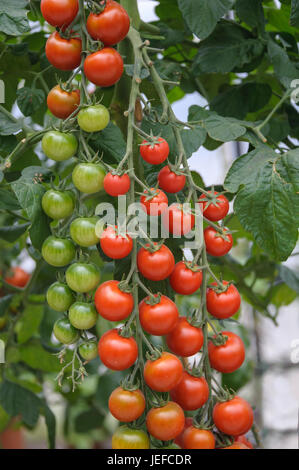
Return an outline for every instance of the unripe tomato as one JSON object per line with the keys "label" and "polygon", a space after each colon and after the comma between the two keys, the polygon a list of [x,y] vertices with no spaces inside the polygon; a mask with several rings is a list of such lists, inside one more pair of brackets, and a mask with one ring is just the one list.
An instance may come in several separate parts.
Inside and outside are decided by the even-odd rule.
{"label": "unripe tomato", "polygon": [[79,7],[78,0],[41,0],[40,8],[43,16],[46,21],[53,26],[61,28],[69,25],[74,20],[77,15]]}
{"label": "unripe tomato", "polygon": [[114,175],[110,172],[105,176],[104,181],[104,188],[107,193],[111,196],[115,196],[114,197],[126,194],[129,190],[131,185],[130,176],[126,173],[125,173],[121,175]]}
{"label": "unripe tomato", "polygon": [[60,191],[52,189],[46,192],[43,196],[42,201],[42,207],[45,213],[50,217],[55,220],[62,219],[68,217],[73,213],[75,206],[75,202],[74,197],[72,192],[68,191]]}
{"label": "unripe tomato", "polygon": [[125,422],[130,422],[135,420],[139,418],[143,413],[145,409],[145,398],[143,394],[140,389],[129,391],[131,390],[126,390],[121,387],[118,387],[111,393],[108,404],[111,413],[118,421]]}
{"label": "unripe tomato", "polygon": [[63,317],[56,321],[53,328],[53,332],[58,341],[59,341],[64,344],[72,344],[77,341],[78,337],[79,337],[78,332],[71,324],[67,318]]}
{"label": "unripe tomato", "polygon": [[160,188],[169,193],[176,193],[180,191],[184,188],[186,180],[186,179],[185,175],[181,175],[176,173],[170,169],[171,168],[167,165],[161,169],[159,173],[158,178],[158,180]]}
{"label": "unripe tomato", "polygon": [[46,43],[46,49],[45,47],[46,55],[48,60],[55,68],[66,71],[75,69],[80,66],[81,61],[82,43],[80,38],[74,38],[66,39],[62,38],[57,31],[50,35]]}
{"label": "unripe tomato", "polygon": [[121,55],[113,48],[106,47],[87,56],[84,63],[84,72],[88,80],[98,86],[103,87],[109,87],[113,85],[118,82],[122,75],[124,67],[123,62]]}
{"label": "unripe tomato", "polygon": [[182,431],[184,427],[185,422],[185,418],[184,413],[180,406],[175,403],[170,401],[164,406],[156,408],[152,408],[148,413],[146,419],[146,423],[147,429],[150,434],[157,439],[164,441],[172,440],[178,436]]}
{"label": "unripe tomato", "polygon": [[126,426],[120,426],[112,436],[112,449],[150,449],[150,442],[147,434],[143,430],[139,429],[133,429]]}
{"label": "unripe tomato", "polygon": [[13,267],[9,268],[9,270],[8,274],[5,278],[5,282],[11,285],[18,287],[25,287],[28,282],[29,281],[31,276],[25,271],[20,267],[16,266],[18,267]]}
{"label": "unripe tomato", "polygon": [[202,281],[202,271],[198,270],[196,266],[192,267],[185,262],[181,261],[176,264],[174,269],[170,277],[170,284],[174,291],[182,295],[190,295],[196,292],[200,288]]}
{"label": "unripe tomato", "polygon": [[116,2],[112,0],[108,0],[105,8],[101,13],[97,14],[91,13],[87,20],[87,28],[88,32],[93,39],[100,41],[106,46],[111,46],[117,44],[125,38],[130,28],[130,19],[125,9]]}
{"label": "unripe tomato", "polygon": [[49,288],[47,292],[47,301],[50,307],[54,310],[60,312],[67,311],[74,301],[74,296],[72,292],[66,284],[59,282],[54,282]]}
{"label": "unripe tomato", "polygon": [[70,235],[74,242],[80,246],[85,247],[89,247],[95,245],[99,242],[99,238],[96,234],[96,225],[98,221],[98,217],[91,217],[83,218],[84,217],[73,220],[70,226]]}
{"label": "unripe tomato", "polygon": [[[241,303],[241,298],[239,293],[236,287],[232,283],[225,292],[218,293],[211,288],[207,289],[206,299],[207,303],[207,308],[210,314],[219,319],[224,319],[228,318],[232,316],[239,310]],[[228,285],[228,281],[223,281],[223,285]],[[217,286],[216,281],[211,285]]]}
{"label": "unripe tomato", "polygon": [[172,400],[180,405],[184,410],[189,411],[195,410],[202,407],[207,401],[209,397],[209,388],[207,382],[204,377],[195,377],[184,371],[181,381],[170,391],[170,395]]}
{"label": "unripe tomato", "polygon": [[160,281],[166,279],[172,272],[174,268],[175,264],[174,257],[171,251],[166,245],[162,245],[157,251],[153,252],[149,252],[149,245],[146,245],[146,248],[141,248],[138,253],[137,258],[137,263],[139,272],[146,278],[153,281]]}
{"label": "unripe tomato", "polygon": [[52,266],[58,267],[62,267],[67,265],[74,259],[75,255],[75,248],[72,242],[67,239],[57,238],[53,236],[49,236],[44,242],[42,246],[42,255],[45,261]]}
{"label": "unripe tomato", "polygon": [[43,136],[42,141],[42,147],[43,151],[47,157],[53,160],[58,161],[64,161],[69,159],[74,156],[77,151],[78,147],[78,143],[76,137],[72,134],[68,134],[57,131],[49,131]]}
{"label": "unripe tomato", "polygon": [[147,297],[140,302],[139,307],[139,316],[141,325],[144,330],[148,333],[152,335],[162,336],[169,333],[175,326],[179,316],[179,313],[175,303],[165,295],[161,295],[158,303],[152,304],[150,303],[151,301],[150,297]]}
{"label": "unripe tomato", "polygon": [[97,290],[95,294],[95,305],[98,312],[102,317],[110,321],[120,321],[125,319],[132,313],[134,306],[134,301],[132,293],[122,291],[119,287],[119,281],[115,280],[109,280],[100,285]]}
{"label": "unripe tomato", "polygon": [[223,373],[230,373],[240,368],[244,361],[245,357],[245,349],[244,344],[242,340],[239,336],[232,332],[227,331],[223,331],[222,334],[223,336],[227,336],[227,340],[225,344],[220,346],[214,345],[212,341],[209,341],[208,348],[210,362],[212,367],[216,370]]}
{"label": "unripe tomato", "polygon": [[[214,196],[216,196],[217,205],[213,203],[208,204],[209,200],[204,194],[199,198],[199,203],[203,203],[203,214],[208,220],[213,221],[218,221],[223,219],[227,214],[229,210],[229,202],[227,198],[222,194],[218,195],[219,194],[214,190]],[[208,192],[211,193],[211,191]]]}
{"label": "unripe tomato", "polygon": [[215,405],[213,411],[213,420],[217,428],[222,432],[229,435],[234,436],[238,436],[246,433],[251,429],[253,422],[254,417],[253,412],[251,407],[247,401],[236,395],[233,399],[224,402],[220,402]]}
{"label": "unripe tomato", "polygon": [[160,392],[167,392],[174,388],[178,384],[182,378],[183,372],[183,367],[181,361],[177,357],[172,354],[167,352],[163,352],[159,358],[155,360],[148,360],[145,365],[144,370],[144,377],[145,381],[149,387],[153,390]]}
{"label": "unripe tomato", "polygon": [[160,190],[156,190],[153,188],[151,188],[151,192],[152,190],[154,195],[148,194],[148,190],[144,191],[144,195],[142,195],[140,199],[140,203],[145,206],[144,208],[148,215],[155,216],[161,215],[163,213],[167,210],[168,206],[168,199],[164,192]]}
{"label": "unripe tomato", "polygon": [[98,346],[98,350],[99,356],[104,365],[108,368],[112,370],[124,370],[132,366],[135,362],[138,356],[138,347],[136,341],[132,336],[128,338],[120,336],[118,329],[113,329],[106,332],[100,339]]}
{"label": "unripe tomato", "polygon": [[141,156],[146,162],[151,164],[156,165],[163,163],[167,158],[169,154],[169,146],[166,140],[160,137],[158,138],[154,138],[158,143],[152,143],[144,140],[140,146],[140,152]]}
{"label": "unripe tomato", "polygon": [[68,92],[63,90],[60,85],[56,85],[49,93],[47,99],[47,106],[54,116],[61,119],[65,119],[75,112],[78,107],[80,103],[80,91],[76,90]]}
{"label": "unripe tomato", "polygon": [[92,328],[96,324],[97,318],[97,313],[93,305],[89,303],[85,302],[75,302],[70,307],[68,315],[70,323],[76,328],[80,330],[84,330]]}
{"label": "unripe tomato", "polygon": [[224,228],[224,236],[214,228],[210,226],[204,230],[204,238],[207,252],[211,255],[216,257],[223,256],[229,252],[232,247],[233,243],[233,239],[231,233],[225,233],[229,231]]}
{"label": "unripe tomato", "polygon": [[105,171],[102,165],[93,163],[80,163],[73,169],[72,177],[73,183],[78,190],[84,193],[91,194],[98,192],[103,188],[103,183],[105,175]]}
{"label": "unripe tomato", "polygon": [[166,338],[167,344],[171,351],[180,356],[187,357],[191,356],[199,352],[203,344],[204,340],[203,334],[201,329],[190,324],[185,317],[180,317],[174,329],[168,334]]}
{"label": "unripe tomato", "polygon": [[191,426],[184,431],[182,441],[183,439],[183,449],[215,449],[215,439],[213,434],[211,431],[203,429],[199,429],[193,426]]}
{"label": "unripe tomato", "polygon": [[89,341],[84,341],[79,347],[79,352],[82,358],[86,361],[90,361],[98,357],[97,344],[98,343],[94,340],[87,340]]}
{"label": "unripe tomato", "polygon": [[88,133],[97,132],[102,130],[108,126],[110,119],[110,115],[108,110],[103,104],[97,104],[99,105],[89,106],[84,108],[79,111],[77,118],[78,123],[81,129]]}
{"label": "unripe tomato", "polygon": [[123,236],[117,231],[117,227],[114,228],[109,225],[102,233],[100,241],[101,248],[105,254],[107,256],[113,259],[120,259],[124,258],[130,254],[133,248],[133,241],[131,237],[127,234]]}
{"label": "unripe tomato", "polygon": [[168,208],[162,215],[162,223],[167,230],[174,235],[178,237],[185,235],[190,232],[193,228],[195,224],[195,216],[191,212],[190,208],[185,209],[182,204],[176,203],[172,203]]}
{"label": "unripe tomato", "polygon": [[69,287],[74,291],[80,293],[86,293],[96,288],[100,281],[100,273],[98,269],[94,264],[90,263],[74,263],[67,269],[66,274],[66,281]]}

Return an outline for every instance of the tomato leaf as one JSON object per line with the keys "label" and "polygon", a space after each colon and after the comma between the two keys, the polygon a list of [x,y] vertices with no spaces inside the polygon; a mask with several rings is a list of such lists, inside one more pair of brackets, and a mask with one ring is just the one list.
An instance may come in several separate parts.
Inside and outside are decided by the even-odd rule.
{"label": "tomato leaf", "polygon": [[291,62],[287,53],[285,50],[272,40],[270,39],[268,42],[268,48],[267,52],[270,60],[273,65],[275,73],[282,84],[287,88],[289,87],[292,81],[298,79],[298,70],[293,62]]}
{"label": "tomato leaf", "polygon": [[292,289],[299,294],[299,274],[290,269],[286,266],[285,265],[281,265],[280,267],[279,265],[279,275],[282,280]]}
{"label": "tomato leaf", "polygon": [[251,0],[249,3],[248,0],[237,0],[235,6],[236,12],[239,18],[253,28],[256,27],[260,30],[264,30],[265,21],[263,9],[261,0]]}
{"label": "tomato leaf", "polygon": [[96,408],[91,408],[91,409],[84,411],[77,416],[76,416],[74,425],[75,427],[76,432],[81,433],[87,433],[91,431],[91,430],[98,429],[101,425],[105,419],[105,415],[104,414],[99,412]]}
{"label": "tomato leaf", "polygon": [[54,414],[47,404],[44,404],[44,405],[41,410],[41,413],[44,415],[47,428],[48,434],[49,449],[55,449],[56,431],[56,418]]}
{"label": "tomato leaf", "polygon": [[4,316],[8,308],[9,307],[12,300],[13,295],[7,295],[1,298],[0,299],[0,317]]}
{"label": "tomato leaf", "polygon": [[299,27],[299,0],[292,0],[291,5],[291,15],[290,22],[292,26]]}
{"label": "tomato leaf", "polygon": [[23,34],[29,31],[29,24],[27,18],[27,12],[25,8],[27,4],[27,0],[2,0],[0,4],[0,31],[1,31],[8,35],[15,36]]}
{"label": "tomato leaf", "polygon": [[0,135],[4,136],[8,136],[14,134],[18,132],[22,129],[22,127],[19,121],[10,119],[9,117],[0,110]]}
{"label": "tomato leaf", "polygon": [[61,368],[58,358],[51,353],[45,350],[38,340],[31,339],[28,343],[19,345],[19,354],[20,360],[26,364],[30,367],[37,370],[45,372],[59,372]]}
{"label": "tomato leaf", "polygon": [[16,224],[11,226],[3,227],[0,228],[0,239],[2,239],[11,243],[15,242],[18,238],[19,238],[26,232],[30,225],[30,223],[27,223],[23,224]]}
{"label": "tomato leaf", "polygon": [[40,404],[40,400],[35,394],[19,385],[7,380],[6,380],[0,384],[0,398],[1,404],[4,409],[9,415],[13,417],[21,414],[23,422],[30,427],[34,427],[38,421]]}
{"label": "tomato leaf", "polygon": [[18,331],[17,339],[19,344],[22,344],[26,342],[36,333],[37,333],[38,329],[43,317],[43,305],[28,305],[24,311],[22,317],[20,321],[20,327]]}
{"label": "tomato leaf", "polygon": [[17,103],[22,113],[26,116],[30,116],[39,109],[39,108],[44,102],[45,98],[45,94],[43,90],[32,88],[26,87],[17,90]]}
{"label": "tomato leaf", "polygon": [[18,201],[13,193],[6,190],[0,188],[0,209],[17,210],[21,209],[20,208]]}
{"label": "tomato leaf", "polygon": [[109,156],[113,164],[114,163],[120,161],[124,155],[126,151],[126,145],[122,134],[120,129],[114,124],[111,121],[106,128],[99,133],[95,133],[92,137],[91,141],[95,150],[105,152],[105,161],[109,163]]}

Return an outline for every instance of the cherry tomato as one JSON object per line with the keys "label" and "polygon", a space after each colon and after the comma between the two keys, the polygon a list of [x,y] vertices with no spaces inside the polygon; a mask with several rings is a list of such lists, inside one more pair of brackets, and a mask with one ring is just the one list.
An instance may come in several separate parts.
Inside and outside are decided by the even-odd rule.
{"label": "cherry tomato", "polygon": [[147,434],[143,430],[137,429],[133,429],[126,426],[120,426],[112,436],[112,449],[150,449],[150,442]]}
{"label": "cherry tomato", "polygon": [[216,257],[223,256],[229,252],[232,247],[233,243],[233,239],[231,233],[225,233],[229,231],[224,228],[224,236],[214,228],[210,226],[204,230],[204,238],[207,252],[211,255]]}
{"label": "cherry tomato", "polygon": [[155,216],[160,215],[167,210],[168,206],[168,199],[164,192],[158,189],[151,188],[152,194],[149,194],[148,191],[144,191],[144,195],[142,195],[140,199],[140,203],[144,205],[144,208],[148,215]]}
{"label": "cherry tomato", "polygon": [[[210,314],[219,319],[225,319],[230,317],[236,313],[239,309],[241,304],[241,298],[239,293],[236,287],[232,283],[225,292],[219,293],[212,289],[213,288],[208,288],[206,297],[207,303],[207,308]],[[223,285],[228,285],[228,281],[223,281]],[[214,286],[218,286],[216,282],[211,284]]]}
{"label": "cherry tomato", "polygon": [[191,213],[189,208],[185,209],[182,204],[174,203],[169,206],[167,211],[162,214],[162,223],[168,231],[176,236],[181,236],[185,235],[191,231],[195,224],[195,216]]}
{"label": "cherry tomato", "polygon": [[199,327],[195,327],[191,325],[185,317],[180,317],[174,329],[167,335],[166,339],[169,349],[179,356],[187,357],[191,356],[199,352],[203,344],[204,339],[202,331]]}
{"label": "cherry tomato", "polygon": [[43,196],[42,201],[42,207],[45,213],[50,217],[55,220],[62,219],[68,217],[73,213],[75,206],[75,202],[74,197],[72,192],[68,191],[59,191],[52,189],[46,192]]}
{"label": "cherry tomato", "polygon": [[167,352],[163,352],[161,356],[157,359],[153,360],[148,360],[145,365],[144,370],[144,377],[145,381],[149,387],[153,390],[160,392],[167,392],[174,388],[179,382],[182,378],[183,371],[183,367],[181,361],[177,357],[172,354]]}
{"label": "cherry tomato", "polygon": [[57,238],[53,236],[49,236],[44,242],[42,246],[42,255],[45,261],[52,266],[58,267],[62,267],[67,265],[74,259],[75,255],[75,248],[72,242],[67,239]]}
{"label": "cherry tomato", "polygon": [[76,137],[72,134],[68,134],[57,131],[49,131],[43,136],[42,141],[42,147],[43,151],[47,157],[53,160],[58,161],[64,161],[69,159],[74,156],[77,151],[78,147],[78,143]]}
{"label": "cherry tomato", "polygon": [[133,248],[133,242],[131,237],[127,234],[124,236],[119,233],[117,227],[114,228],[109,225],[102,233],[100,241],[101,248],[106,255],[107,256],[113,259],[120,259],[124,258],[130,254]]}
{"label": "cherry tomato", "polygon": [[13,267],[9,268],[8,274],[5,278],[5,282],[11,285],[22,288],[26,286],[31,276],[25,271],[20,267],[16,266],[18,267]]}
{"label": "cherry tomato", "polygon": [[156,165],[163,163],[168,157],[169,153],[169,146],[166,140],[160,137],[158,138],[154,138],[157,143],[152,143],[144,140],[140,146],[140,152],[142,159],[151,164]]}
{"label": "cherry tomato", "polygon": [[80,330],[84,330],[92,328],[96,324],[97,318],[97,313],[95,308],[92,304],[85,302],[76,302],[71,305],[68,314],[69,320],[72,325],[76,328]]}
{"label": "cherry tomato", "polygon": [[102,130],[108,126],[110,119],[110,115],[108,109],[101,104],[97,104],[99,105],[89,106],[84,108],[79,111],[77,118],[78,123],[81,129],[88,133],[97,132]]}
{"label": "cherry tomato", "polygon": [[184,431],[182,440],[183,442],[183,449],[215,449],[215,439],[213,434],[211,431],[203,429],[199,429],[193,426],[190,426]]}
{"label": "cherry tomato", "polygon": [[111,393],[108,404],[111,414],[118,420],[122,422],[130,422],[135,420],[139,418],[143,413],[145,409],[145,398],[143,394],[140,389],[129,391],[131,390],[126,390],[121,387],[118,387]]}
{"label": "cherry tomato", "polygon": [[100,339],[98,346],[98,350],[99,356],[104,365],[108,368],[114,370],[124,370],[132,366],[135,362],[138,356],[138,349],[136,341],[132,336],[128,338],[120,336],[118,329],[113,329],[106,332]]}
{"label": "cherry tomato", "polygon": [[88,217],[86,218],[78,218],[72,221],[70,228],[70,233],[71,237],[75,243],[79,245],[79,246],[88,247],[95,245],[100,241],[96,233],[96,225],[98,221],[98,217]]}
{"label": "cherry tomato", "polygon": [[130,177],[126,172],[122,175],[115,175],[110,172],[105,176],[104,181],[104,188],[107,193],[111,196],[115,196],[114,197],[126,194],[129,190],[131,185]]}
{"label": "cherry tomato", "polygon": [[189,374],[188,372],[184,371],[181,381],[170,391],[170,395],[172,400],[180,405],[184,410],[189,411],[195,410],[202,407],[207,401],[209,397],[209,388],[207,383],[204,377],[196,377]]}
{"label": "cherry tomato", "polygon": [[100,273],[96,265],[89,263],[78,263],[74,263],[69,266],[66,272],[66,281],[69,287],[74,291],[80,293],[86,293],[96,288],[100,281]]}
{"label": "cherry tomato", "polygon": [[200,288],[202,281],[202,273],[197,266],[192,266],[191,263],[187,263],[183,261],[181,261],[176,264],[174,269],[170,277],[170,284],[174,291],[180,294],[185,295],[190,295],[196,292]]}
{"label": "cherry tomato", "polygon": [[103,187],[103,183],[105,175],[105,171],[102,165],[93,163],[80,163],[73,169],[72,177],[73,183],[78,190],[84,193],[93,194],[100,191]]}
{"label": "cherry tomato", "polygon": [[56,68],[62,70],[72,70],[76,68],[80,65],[81,61],[82,44],[80,38],[75,38],[65,39],[60,36],[58,32],[55,32],[51,34],[46,43],[46,55],[49,62]]}
{"label": "cherry tomato", "polygon": [[58,341],[59,341],[64,344],[72,344],[77,341],[79,337],[78,332],[71,324],[67,318],[63,317],[56,321],[53,328],[53,332]]}
{"label": "cherry tomato", "polygon": [[103,87],[109,87],[113,85],[118,82],[122,75],[124,67],[122,58],[120,54],[113,48],[106,47],[102,49],[87,56],[84,63],[84,72],[88,80],[98,86]]}
{"label": "cherry tomato", "polygon": [[63,312],[69,309],[74,301],[74,297],[72,292],[66,284],[59,282],[54,282],[49,288],[47,292],[47,301],[50,307],[54,310],[59,312]]}
{"label": "cherry tomato", "polygon": [[69,116],[76,111],[80,103],[80,91],[76,90],[68,92],[63,90],[60,85],[56,85],[49,93],[47,99],[47,105],[52,114],[56,117],[61,119],[65,119]]}
{"label": "cherry tomato", "polygon": [[166,245],[162,245],[158,250],[153,253],[149,251],[149,245],[146,245],[146,248],[141,248],[138,253],[137,258],[137,263],[139,272],[146,278],[153,281],[160,281],[166,279],[172,272],[174,268],[175,264],[173,255],[169,249]]}
{"label": "cherry tomato", "polygon": [[140,302],[139,307],[139,316],[141,325],[144,330],[148,333],[152,335],[162,336],[169,333],[175,326],[179,316],[179,313],[175,303],[165,295],[160,296],[156,295],[154,296],[160,301],[154,304],[151,298],[147,297]]}
{"label": "cherry tomato", "polygon": [[246,435],[241,435],[235,438],[235,443],[241,443],[247,447],[251,449],[253,449],[253,445],[252,444],[246,437]]}
{"label": "cherry tomato", "polygon": [[101,284],[98,288],[95,294],[95,305],[98,312],[102,317],[110,321],[120,321],[125,319],[132,313],[134,306],[134,301],[132,293],[122,291],[119,287],[119,281],[115,280],[110,280]]}
{"label": "cherry tomato", "polygon": [[164,167],[163,167],[158,176],[158,180],[160,188],[169,193],[176,193],[180,191],[184,188],[186,180],[186,179],[185,175],[182,175],[178,174],[171,170],[169,166],[168,165]]}
{"label": "cherry tomato", "polygon": [[[218,195],[218,192],[214,191],[213,196],[215,196],[215,205],[213,202],[209,204],[209,198],[203,194],[199,199],[199,203],[203,203],[203,214],[208,220],[213,221],[218,221],[223,219],[227,214],[229,210],[229,202],[227,198],[222,194]],[[211,193],[211,191],[208,192]]]}
{"label": "cherry tomato", "polygon": [[229,446],[222,448],[223,449],[236,449],[240,450],[241,449],[245,449],[243,450],[247,449],[249,450],[250,448],[244,444],[240,442],[235,442]]}
{"label": "cherry tomato", "polygon": [[193,418],[189,417],[185,417],[185,422],[183,430],[175,439],[174,442],[176,444],[181,448],[183,447],[183,440],[182,440],[184,432],[188,427],[192,426],[193,422]]}
{"label": "cherry tomato", "polygon": [[223,331],[222,335],[228,338],[225,344],[220,346],[215,346],[212,341],[209,342],[208,347],[209,357],[211,365],[214,369],[220,372],[225,373],[230,373],[240,368],[245,358],[245,349],[244,344],[242,340],[239,336],[234,333],[227,331]]}
{"label": "cherry tomato", "polygon": [[130,28],[130,19],[125,9],[116,2],[112,0],[108,0],[105,8],[101,13],[97,14],[91,13],[87,20],[87,28],[88,32],[93,39],[100,41],[106,46],[111,46],[117,44],[125,38]]}
{"label": "cherry tomato", "polygon": [[217,428],[222,432],[229,435],[234,436],[239,436],[246,433],[251,429],[253,422],[254,417],[252,409],[248,402],[236,395],[233,399],[224,402],[220,402],[215,405],[213,411],[213,420]]}
{"label": "cherry tomato", "polygon": [[147,429],[150,434],[157,439],[164,441],[172,440],[178,436],[182,431],[184,427],[185,422],[185,418],[184,413],[180,406],[176,403],[170,401],[164,406],[157,408],[152,408],[148,413],[146,417],[146,423]]}
{"label": "cherry tomato", "polygon": [[87,340],[82,343],[79,347],[79,352],[81,356],[85,361],[89,361],[94,359],[98,356],[97,343],[95,340]]}
{"label": "cherry tomato", "polygon": [[41,4],[40,6],[42,15],[47,22],[53,26],[61,28],[68,25],[73,22],[77,15],[79,7],[78,0],[41,0]]}

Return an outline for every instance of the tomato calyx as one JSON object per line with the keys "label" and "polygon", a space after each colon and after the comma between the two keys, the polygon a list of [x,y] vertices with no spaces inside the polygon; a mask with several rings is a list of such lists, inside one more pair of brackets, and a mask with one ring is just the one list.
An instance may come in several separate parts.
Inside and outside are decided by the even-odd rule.
{"label": "tomato calyx", "polygon": [[103,12],[106,7],[107,3],[107,0],[103,0],[98,3],[92,0],[89,0],[88,2],[91,12],[95,14],[99,14]]}
{"label": "tomato calyx", "polygon": [[220,227],[218,226],[214,235],[214,238],[221,238],[225,241],[229,242],[230,240],[228,236],[229,234],[230,236],[231,232],[228,228],[224,227]]}
{"label": "tomato calyx", "polygon": [[144,299],[145,303],[152,306],[157,304],[160,303],[162,295],[160,292],[159,293],[150,295]]}
{"label": "tomato calyx", "polygon": [[155,198],[154,197],[158,196],[161,191],[157,188],[151,188],[148,190],[146,190],[142,193],[136,193],[144,197],[145,197],[145,201],[148,202]]}
{"label": "tomato calyx", "polygon": [[225,345],[228,339],[228,336],[223,334],[221,331],[218,335],[216,335],[210,338],[211,342],[216,346],[221,346]]}
{"label": "tomato calyx", "polygon": [[211,191],[203,193],[199,200],[199,203],[206,203],[205,206],[204,211],[207,210],[207,209],[211,204],[217,207],[221,207],[221,203],[222,204],[225,202],[218,198],[225,193],[219,192],[221,193],[219,193],[215,191],[211,192]]}
{"label": "tomato calyx", "polygon": [[154,253],[160,250],[164,244],[165,239],[164,241],[164,239],[159,242],[153,242],[145,244],[139,242],[143,248],[147,251],[151,253]]}
{"label": "tomato calyx", "polygon": [[120,382],[120,386],[121,386],[123,390],[130,391],[134,391],[139,389],[140,385],[140,384],[138,379],[134,381],[134,378],[130,375]]}
{"label": "tomato calyx", "polygon": [[[148,140],[143,142],[144,143],[140,144],[140,147],[149,146],[152,148],[154,148],[155,145],[158,145],[162,143],[160,139],[162,138],[158,135],[159,136],[153,136],[152,133],[149,137],[148,135]],[[164,138],[163,140],[165,140]]]}
{"label": "tomato calyx", "polygon": [[225,284],[222,280],[218,282],[220,283],[216,283],[216,286],[214,283],[209,285],[208,287],[214,291],[215,291],[216,294],[220,294],[226,292],[233,283],[233,281],[225,282]]}
{"label": "tomato calyx", "polygon": [[194,261],[186,261],[185,259],[184,263],[187,269],[191,270],[192,272],[196,273],[201,271],[201,267],[194,263]]}
{"label": "tomato calyx", "polygon": [[[154,361],[158,359],[162,356],[163,352],[162,350],[157,347],[152,347],[150,343],[146,340],[145,342],[148,347],[151,346],[149,349],[150,350],[146,352],[146,359],[151,360],[149,361]],[[146,338],[144,335],[144,339]]]}
{"label": "tomato calyx", "polygon": [[132,292],[132,288],[127,281],[127,280],[123,279],[125,280],[120,281],[118,284],[118,289],[123,292],[126,293],[130,293]]}
{"label": "tomato calyx", "polygon": [[222,449],[232,445],[235,441],[235,439],[231,436],[221,433],[219,431],[215,433],[216,444],[216,448]]}

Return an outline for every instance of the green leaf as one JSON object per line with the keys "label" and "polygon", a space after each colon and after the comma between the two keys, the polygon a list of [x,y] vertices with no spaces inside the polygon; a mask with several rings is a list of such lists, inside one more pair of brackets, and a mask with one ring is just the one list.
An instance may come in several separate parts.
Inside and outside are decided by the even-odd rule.
{"label": "green leaf", "polygon": [[35,394],[28,390],[12,382],[6,380],[0,384],[0,400],[1,404],[4,409],[9,415],[13,417],[21,414],[23,422],[30,427],[34,427],[38,421],[40,404],[40,400]]}
{"label": "green leaf", "polygon": [[0,298],[0,317],[4,316],[8,308],[9,307],[13,297],[13,295],[7,295],[5,296]]}
{"label": "green leaf", "polygon": [[9,424],[11,417],[6,413],[4,409],[0,406],[0,432],[4,431],[8,424]]}
{"label": "green leaf", "polygon": [[45,94],[43,90],[32,88],[26,87],[17,90],[16,97],[17,95],[17,103],[22,113],[26,116],[30,116],[39,109],[44,102],[45,98]]}
{"label": "green leaf", "polygon": [[3,227],[0,228],[0,239],[2,239],[11,243],[13,243],[25,233],[30,225],[30,223],[27,223],[23,224],[16,224],[11,226]]}
{"label": "green leaf", "polygon": [[0,31],[1,31],[8,35],[15,36],[21,35],[29,31],[29,24],[27,18],[27,12],[25,8],[27,4],[27,0],[1,0],[0,7]]}
{"label": "green leaf", "polygon": [[104,130],[99,133],[94,134],[91,141],[94,145],[95,151],[103,151],[105,155],[105,160],[107,163],[107,157],[111,157],[113,162],[117,162],[121,160],[124,155],[126,151],[126,144],[120,129],[114,124],[111,121]]}
{"label": "green leaf", "polygon": [[20,327],[18,331],[18,343],[21,344],[27,342],[33,335],[37,333],[39,327],[43,317],[43,309],[44,309],[43,305],[31,305],[33,304],[27,306],[23,313],[22,317],[20,321]]}
{"label": "green leaf", "polygon": [[237,392],[241,388],[251,381],[253,376],[254,370],[254,362],[250,360],[246,359],[245,360],[241,367],[237,371],[230,373],[222,374],[222,386],[226,386],[228,389],[232,389]]}
{"label": "green leaf", "polygon": [[247,0],[237,0],[235,7],[238,17],[243,21],[253,28],[256,27],[260,30],[264,30],[265,21],[263,9],[261,0],[250,0],[250,2]]}
{"label": "green leaf", "polygon": [[209,36],[214,29],[219,19],[231,8],[233,4],[232,0],[178,0],[178,4],[185,20],[191,31],[202,40]]}
{"label": "green leaf", "polygon": [[44,415],[47,428],[48,434],[49,449],[55,449],[56,431],[56,418],[54,414],[50,408],[46,404],[41,408],[41,413]]}
{"label": "green leaf", "polygon": [[26,364],[30,367],[34,369],[46,372],[59,372],[61,368],[58,358],[44,349],[38,340],[32,340],[24,344],[20,345],[19,348],[20,360]]}
{"label": "green leaf", "polygon": [[297,296],[296,292],[287,285],[283,283],[277,285],[275,285],[271,291],[271,298],[270,303],[275,305],[278,309],[279,308],[283,306],[288,305],[293,302],[296,298]]}
{"label": "green leaf", "polygon": [[91,408],[91,409],[84,411],[78,415],[76,417],[74,425],[75,425],[75,431],[79,433],[87,433],[91,431],[91,430],[98,429],[100,428],[105,418],[105,415],[101,413],[95,408]]}
{"label": "green leaf", "polygon": [[298,70],[294,64],[290,59],[286,51],[272,40],[270,39],[268,42],[268,55],[270,60],[273,64],[275,73],[282,84],[287,88],[289,88],[292,81],[298,78]]}
{"label": "green leaf", "polygon": [[41,203],[41,199],[46,189],[40,184],[35,183],[30,179],[26,177],[22,177],[12,184],[12,188],[18,200],[21,207],[26,210],[28,215],[31,220],[34,220],[36,214],[40,212]]}
{"label": "green leaf", "polygon": [[279,268],[279,275],[282,280],[292,289],[299,294],[299,274],[290,269],[286,266],[284,265],[280,265]]}
{"label": "green leaf", "polygon": [[50,219],[46,215],[41,206],[39,210],[35,215],[32,221],[31,227],[29,231],[30,238],[33,246],[40,251],[43,243],[46,238],[51,234],[50,223]]}
{"label": "green leaf", "polygon": [[299,27],[299,0],[292,0],[291,5],[291,15],[290,22],[292,26]]}
{"label": "green leaf", "polygon": [[16,122],[10,118],[0,110],[0,135],[4,136],[8,136],[16,133],[19,132],[22,128],[21,124],[18,121]]}
{"label": "green leaf", "polygon": [[6,190],[0,188],[0,209],[17,210],[21,209],[20,208],[18,201],[13,193],[7,190]]}
{"label": "green leaf", "polygon": [[[134,64],[125,64],[124,66],[126,74],[131,77],[133,77],[134,73]],[[141,69],[140,78],[143,79],[147,78],[150,74],[149,70],[145,68],[143,68]]]}

